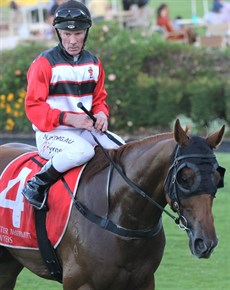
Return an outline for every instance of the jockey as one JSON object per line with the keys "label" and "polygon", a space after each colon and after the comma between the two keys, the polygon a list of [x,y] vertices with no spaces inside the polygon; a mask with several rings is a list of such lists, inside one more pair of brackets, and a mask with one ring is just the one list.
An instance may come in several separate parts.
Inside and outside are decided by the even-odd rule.
{"label": "jockey", "polygon": [[[48,161],[38,173],[30,180],[26,184],[22,192],[24,196],[32,205],[38,209],[42,209],[46,200],[47,194],[50,187],[55,182],[68,170],[74,167],[82,165],[91,159],[95,153],[94,148],[96,144],[90,132],[92,132],[105,149],[119,147],[104,134],[108,127],[109,108],[106,102],[107,94],[104,87],[104,72],[101,60],[84,48],[92,22],[90,13],[86,6],[80,2],[71,0],[59,6],[55,14],[53,25],[57,33],[60,43],[55,47],[42,52],[34,61],[29,68],[27,76],[28,85],[25,103],[25,109],[28,118],[31,122],[36,135],[36,143],[38,150],[40,156]],[[96,119],[95,124],[77,105],[79,101],[93,114]],[[125,142],[117,135],[110,133],[123,144]]]}

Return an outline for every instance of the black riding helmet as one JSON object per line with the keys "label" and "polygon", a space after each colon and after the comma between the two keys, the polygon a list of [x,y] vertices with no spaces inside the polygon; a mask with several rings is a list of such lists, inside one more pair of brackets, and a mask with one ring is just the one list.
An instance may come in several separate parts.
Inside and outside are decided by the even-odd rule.
{"label": "black riding helmet", "polygon": [[55,28],[57,32],[60,42],[61,40],[60,36],[57,29],[64,30],[74,31],[79,30],[86,30],[86,36],[84,42],[86,41],[88,33],[88,31],[92,24],[91,15],[87,7],[82,3],[77,1],[71,0],[60,5],[55,12],[55,16],[53,21],[53,25]]}

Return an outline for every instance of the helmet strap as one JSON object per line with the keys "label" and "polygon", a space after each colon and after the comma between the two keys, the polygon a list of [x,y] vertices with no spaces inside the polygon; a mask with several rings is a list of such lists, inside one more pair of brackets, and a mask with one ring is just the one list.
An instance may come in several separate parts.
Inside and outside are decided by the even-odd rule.
{"label": "helmet strap", "polygon": [[62,40],[59,32],[57,28],[55,28],[58,38],[60,43],[62,43]]}
{"label": "helmet strap", "polygon": [[88,37],[89,28],[87,28],[84,40],[83,47],[84,48],[86,41]]}

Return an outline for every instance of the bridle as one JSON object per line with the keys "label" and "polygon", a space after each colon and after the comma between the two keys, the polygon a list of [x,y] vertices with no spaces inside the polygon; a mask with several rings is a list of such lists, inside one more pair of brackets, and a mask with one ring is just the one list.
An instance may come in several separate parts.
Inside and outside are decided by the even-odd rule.
{"label": "bridle", "polygon": [[[174,151],[172,164],[169,169],[167,176],[165,180],[165,187],[168,183],[173,185],[174,190],[170,194],[171,200],[174,202],[173,207],[176,211],[179,217],[176,217],[159,204],[155,200],[142,190],[139,186],[129,179],[123,170],[110,156],[100,143],[93,133],[91,134],[95,141],[101,149],[110,163],[110,167],[108,176],[107,191],[108,196],[111,173],[114,168],[119,174],[132,189],[143,198],[147,199],[150,203],[154,205],[169,216],[178,225],[180,229],[188,231],[187,222],[186,218],[183,216],[179,200],[178,188],[176,178],[177,173],[180,168],[178,165],[182,159],[185,163],[187,158],[192,158],[202,158],[201,157],[206,159],[215,158],[215,154],[202,155],[204,154],[189,154],[178,156],[180,147],[177,144]],[[162,227],[162,220],[160,219],[157,225],[151,229],[147,230],[133,230],[122,227],[112,222],[109,218],[109,214],[103,217],[98,216],[92,212],[76,198],[74,198],[72,193],[63,177],[62,179],[78,211],[86,218],[92,222],[96,224],[102,228],[111,232],[119,236],[131,239],[149,238],[154,236],[158,234]],[[173,177],[171,178],[172,173],[173,173]]]}
{"label": "bridle", "polygon": [[[207,154],[191,153],[183,154],[180,146],[176,144],[172,158],[171,164],[166,177],[164,184],[166,193],[169,197],[171,202],[171,208],[177,212],[183,225],[185,230],[188,230],[187,221],[183,214],[180,203],[180,198],[186,199],[190,196],[202,194],[204,191],[202,190],[204,186],[202,182],[202,175],[198,166],[196,163],[201,160],[206,167],[207,170],[209,166],[209,174],[212,184],[205,186],[210,188],[209,192],[206,193],[214,196],[218,188],[224,187],[224,180],[225,168],[221,167],[216,161],[216,157],[213,153]],[[188,168],[192,170],[194,174],[195,178],[194,182],[190,188],[186,188],[182,186],[178,180],[178,175],[183,168]],[[214,173],[218,171],[221,177],[219,182],[217,185],[215,184]]]}

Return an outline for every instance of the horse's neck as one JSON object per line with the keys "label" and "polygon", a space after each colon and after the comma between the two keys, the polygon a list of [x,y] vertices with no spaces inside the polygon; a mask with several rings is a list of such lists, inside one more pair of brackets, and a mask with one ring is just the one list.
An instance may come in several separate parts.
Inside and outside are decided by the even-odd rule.
{"label": "horse's neck", "polygon": [[122,157],[123,167],[126,172],[131,178],[139,183],[139,185],[147,188],[154,184],[161,183],[163,184],[164,180],[163,175],[167,173],[168,169],[168,166],[173,149],[175,145],[174,141],[168,133],[169,138],[163,138],[158,140],[155,136],[147,138],[142,141],[134,143],[130,150]]}
{"label": "horse's neck", "polygon": [[[122,157],[122,167],[128,177],[157,202],[164,207],[166,203],[164,192],[164,181],[167,174],[171,155],[175,144],[172,138],[168,138],[158,141],[153,138],[149,138],[139,142],[135,142],[130,145],[130,150],[124,150]],[[117,175],[115,178],[114,187],[116,182],[119,184],[119,189],[116,188],[115,201],[117,204],[118,212],[120,212],[120,217],[122,220],[122,211],[125,215],[124,221],[133,225],[135,222],[139,225],[146,226],[146,220],[150,221],[151,224],[158,219],[162,212],[148,201],[139,195],[124,181]],[[127,216],[129,216],[129,220],[128,222]]]}

